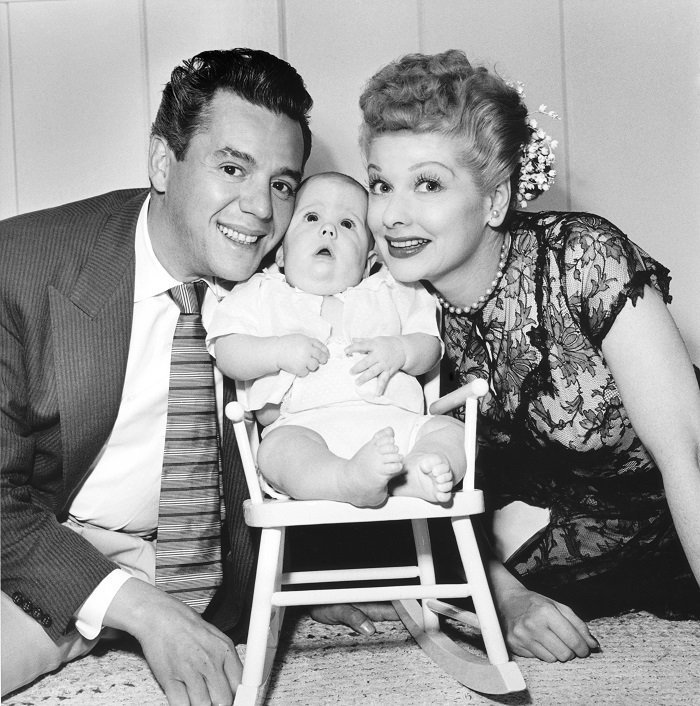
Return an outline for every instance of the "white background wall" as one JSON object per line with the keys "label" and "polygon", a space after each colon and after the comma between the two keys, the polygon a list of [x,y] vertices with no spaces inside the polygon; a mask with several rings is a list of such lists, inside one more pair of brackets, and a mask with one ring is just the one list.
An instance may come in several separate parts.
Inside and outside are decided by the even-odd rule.
{"label": "white background wall", "polygon": [[562,115],[562,121],[543,121],[559,141],[557,186],[534,207],[593,211],[609,218],[672,271],[673,312],[695,361],[700,363],[700,209],[700,2],[694,0],[337,0],[0,0],[0,218],[118,188],[147,185],[146,156],[148,133],[164,85],[174,64],[204,49],[244,46],[266,49],[290,61],[304,77],[315,102],[311,120],[316,144],[306,173],[334,167],[364,178],[356,141],[359,118],[357,99],[365,80],[383,64],[407,52],[459,48],[513,80],[524,81],[527,101],[533,111],[543,102]]}

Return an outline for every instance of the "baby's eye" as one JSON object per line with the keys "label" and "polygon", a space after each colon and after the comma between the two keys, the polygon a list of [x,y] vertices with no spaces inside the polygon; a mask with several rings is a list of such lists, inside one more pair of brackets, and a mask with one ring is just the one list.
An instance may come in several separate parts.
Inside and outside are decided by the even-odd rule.
{"label": "baby's eye", "polygon": [[349,219],[343,219],[340,223],[340,225],[344,228],[349,229],[353,229],[355,225],[353,221]]}
{"label": "baby's eye", "polygon": [[313,213],[309,213],[305,215],[304,219],[308,222],[314,222],[318,221],[318,217],[317,214]]}

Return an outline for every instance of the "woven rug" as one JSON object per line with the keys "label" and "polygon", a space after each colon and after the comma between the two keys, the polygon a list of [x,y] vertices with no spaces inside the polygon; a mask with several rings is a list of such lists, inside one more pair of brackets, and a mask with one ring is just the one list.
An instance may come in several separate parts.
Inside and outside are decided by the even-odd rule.
{"label": "woven rug", "polygon": [[[680,706],[700,703],[700,623],[695,621],[664,621],[643,611],[590,621],[589,625],[601,644],[602,652],[563,664],[548,664],[529,659],[516,658],[528,687],[526,692],[500,697],[487,697],[468,690],[446,675],[426,656],[399,622],[378,622],[378,633],[371,638],[359,637],[345,627],[321,625],[300,614],[288,614],[266,702],[269,706],[286,706],[296,704],[400,705],[485,704],[561,706]],[[2,700],[3,706],[75,706],[164,705],[165,699],[135,643],[126,642],[109,649],[102,648]],[[455,626],[456,640],[463,637]]]}

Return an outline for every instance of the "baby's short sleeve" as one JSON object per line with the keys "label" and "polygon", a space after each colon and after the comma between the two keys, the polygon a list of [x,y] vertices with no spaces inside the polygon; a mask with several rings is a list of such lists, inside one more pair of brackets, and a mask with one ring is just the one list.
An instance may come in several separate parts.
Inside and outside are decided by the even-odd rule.
{"label": "baby's short sleeve", "polygon": [[264,280],[255,274],[249,281],[238,284],[218,303],[207,332],[206,342],[210,354],[214,355],[214,346],[216,339],[222,336],[239,333],[250,335],[266,335],[261,330],[261,324],[266,320],[262,315],[262,284]]}
{"label": "baby's short sleeve", "polygon": [[644,293],[645,285],[659,292],[665,302],[670,303],[669,284],[670,278],[668,269],[652,258],[610,222],[597,216],[582,213],[571,215],[560,224],[563,247],[561,254],[560,270],[563,278],[563,289],[571,312],[581,328],[594,345],[599,347],[618,315],[629,299],[634,304]]}
{"label": "baby's short sleeve", "polygon": [[391,290],[393,300],[401,320],[401,331],[403,335],[414,333],[423,333],[440,337],[438,325],[438,313],[436,301],[432,295],[419,283],[400,283],[392,279]]}

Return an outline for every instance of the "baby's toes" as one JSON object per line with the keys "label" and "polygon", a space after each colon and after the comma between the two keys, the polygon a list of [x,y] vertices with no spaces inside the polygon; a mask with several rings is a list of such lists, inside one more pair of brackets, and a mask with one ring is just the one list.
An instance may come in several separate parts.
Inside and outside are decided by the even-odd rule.
{"label": "baby's toes", "polygon": [[442,491],[435,488],[435,498],[438,503],[448,503],[452,499],[453,495],[452,491]]}
{"label": "baby's toes", "polygon": [[380,446],[384,444],[394,444],[395,442],[394,431],[391,427],[387,427],[375,433],[373,440],[376,445]]}
{"label": "baby's toes", "polygon": [[434,456],[426,456],[421,462],[420,467],[423,473],[431,476],[433,480],[439,476],[451,472],[448,464],[438,457]]}

